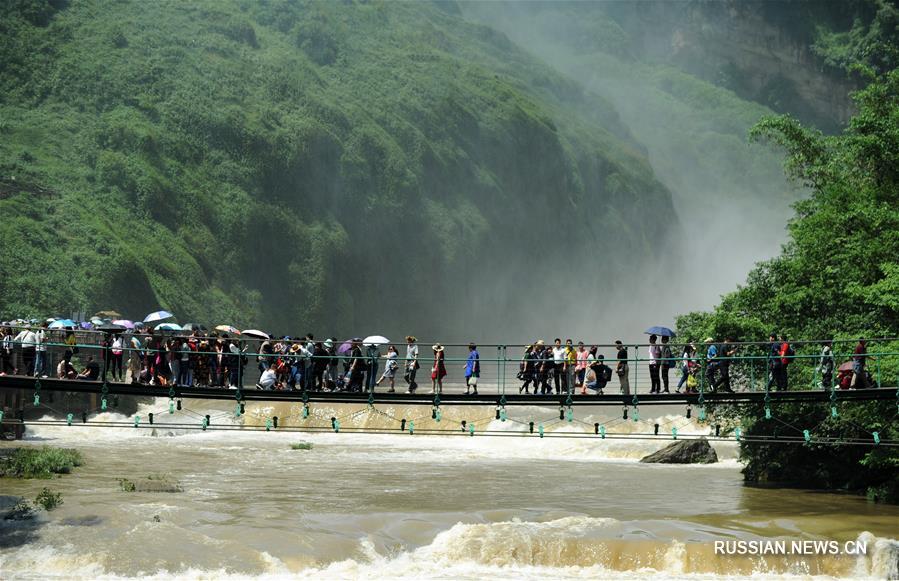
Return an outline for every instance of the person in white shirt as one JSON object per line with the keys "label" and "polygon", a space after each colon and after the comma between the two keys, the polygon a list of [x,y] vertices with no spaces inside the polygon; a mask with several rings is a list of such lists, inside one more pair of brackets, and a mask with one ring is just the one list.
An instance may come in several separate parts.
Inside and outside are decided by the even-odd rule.
{"label": "person in white shirt", "polygon": [[657,342],[657,336],[653,334],[649,338],[649,373],[651,381],[651,388],[650,393],[660,393],[661,389],[660,370],[661,349]]}
{"label": "person in white shirt", "polygon": [[35,364],[34,377],[47,377],[47,373],[46,369],[47,365],[47,357],[46,334],[44,328],[40,327],[34,334],[35,340]]}
{"label": "person in white shirt", "polygon": [[566,360],[566,349],[562,346],[560,338],[556,338],[552,349],[553,359],[553,366],[552,371],[554,387],[557,395],[561,393],[561,377],[563,372],[563,368]]}
{"label": "person in white shirt", "polygon": [[271,390],[275,388],[276,384],[276,373],[273,366],[271,366],[263,372],[257,385],[257,388],[264,390]]}
{"label": "person in white shirt", "polygon": [[20,346],[25,375],[29,376],[33,375],[35,366],[35,359],[36,335],[31,329],[26,327],[21,330],[15,337],[14,342]]}
{"label": "person in white shirt", "polygon": [[410,335],[406,337],[407,347],[406,351],[405,364],[406,369],[404,378],[408,385],[408,389],[407,393],[414,393],[418,385],[415,380],[416,373],[420,366],[418,361],[419,351],[416,338]]}

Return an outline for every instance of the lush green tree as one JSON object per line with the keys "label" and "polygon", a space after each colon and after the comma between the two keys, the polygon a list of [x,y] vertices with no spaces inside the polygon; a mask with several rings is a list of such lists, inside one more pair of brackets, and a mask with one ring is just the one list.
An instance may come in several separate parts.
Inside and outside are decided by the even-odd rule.
{"label": "lush green tree", "polygon": [[[693,313],[679,318],[678,327],[687,338],[733,336],[746,341],[764,341],[771,330],[796,339],[832,339],[848,341],[835,345],[839,363],[845,360],[857,336],[893,338],[899,335],[899,301],[895,298],[899,282],[899,110],[899,71],[893,70],[879,76],[855,95],[858,111],[842,134],[827,137],[787,116],[769,118],[756,125],[752,135],[773,140],[785,149],[787,173],[811,188],[811,197],[796,204],[796,214],[789,227],[790,238],[781,255],[753,269],[745,285],[724,298],[712,313]],[[743,444],[746,480],[787,482],[804,486],[866,490],[876,498],[899,502],[899,452],[894,448],[817,444],[805,445]],[[812,437],[873,440],[875,430],[882,440],[899,439],[899,408],[892,402],[839,406],[838,417],[831,417],[830,405],[783,406],[774,410],[775,420],[765,420],[760,409],[749,409],[742,419],[747,436],[810,430]],[[894,386],[899,378],[899,355],[899,341],[885,339],[869,344],[869,350],[889,353],[870,363],[880,384]],[[792,365],[793,380],[801,387],[813,383],[814,358]],[[813,358],[817,347],[799,345],[797,353]]]}

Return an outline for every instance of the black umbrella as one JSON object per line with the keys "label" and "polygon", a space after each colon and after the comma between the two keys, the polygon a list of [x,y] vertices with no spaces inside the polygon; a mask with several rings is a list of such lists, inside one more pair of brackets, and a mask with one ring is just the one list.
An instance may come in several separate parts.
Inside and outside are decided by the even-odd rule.
{"label": "black umbrella", "polygon": [[106,323],[94,328],[97,330],[107,332],[121,332],[127,330],[127,327],[118,324],[110,323]]}

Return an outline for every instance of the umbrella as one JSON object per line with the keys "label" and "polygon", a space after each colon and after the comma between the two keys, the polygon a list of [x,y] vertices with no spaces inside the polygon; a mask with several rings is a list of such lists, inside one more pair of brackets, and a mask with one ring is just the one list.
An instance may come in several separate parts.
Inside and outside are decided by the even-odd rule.
{"label": "umbrella", "polygon": [[670,329],[666,327],[658,326],[653,326],[644,331],[644,334],[652,335],[656,335],[668,337],[676,337],[676,333]]}
{"label": "umbrella", "polygon": [[838,371],[843,372],[850,372],[854,370],[854,362],[852,361],[848,361],[846,362],[845,362],[839,366]]}
{"label": "umbrella", "polygon": [[105,323],[95,328],[98,330],[111,332],[122,331],[126,330],[125,326],[119,324],[109,323]]}
{"label": "umbrella", "polygon": [[270,336],[266,333],[262,331],[258,330],[250,329],[252,330],[244,330],[241,335],[247,336],[254,337],[262,339],[270,339]]}
{"label": "umbrella", "polygon": [[177,331],[182,330],[181,326],[173,323],[163,323],[156,326],[154,330]]}
{"label": "umbrella", "polygon": [[208,329],[204,325],[196,323],[188,323],[182,326],[182,330],[191,331],[204,331]]}
{"label": "umbrella", "polygon": [[148,314],[143,321],[148,322],[160,321],[166,319],[171,318],[175,315],[167,311],[162,310]]}
{"label": "umbrella", "polygon": [[337,350],[337,354],[342,354],[350,352],[352,348],[352,341],[347,340],[339,346]]}
{"label": "umbrella", "polygon": [[215,327],[215,330],[228,333],[235,334],[240,334],[239,330],[232,326],[222,324],[224,325],[219,325]]}
{"label": "umbrella", "polygon": [[374,335],[376,336],[368,336],[361,342],[365,345],[385,345],[390,343],[390,340],[383,336]]}
{"label": "umbrella", "polygon": [[76,323],[69,319],[60,319],[51,323],[48,328],[51,329],[61,329],[67,327],[75,327]]}
{"label": "umbrella", "polygon": [[129,320],[119,319],[111,321],[113,324],[120,325],[128,329],[132,329],[135,327],[135,323]]}
{"label": "umbrella", "polygon": [[81,321],[80,326],[82,329],[90,329],[92,328],[92,324],[89,322],[82,322]]}

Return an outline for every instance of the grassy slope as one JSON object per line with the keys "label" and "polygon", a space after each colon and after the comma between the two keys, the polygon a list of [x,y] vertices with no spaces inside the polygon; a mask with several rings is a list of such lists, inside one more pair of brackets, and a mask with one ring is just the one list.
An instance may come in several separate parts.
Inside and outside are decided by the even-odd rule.
{"label": "grassy slope", "polygon": [[[24,8],[44,2],[20,0],[5,6],[0,54],[8,65],[0,74],[1,235],[11,243],[0,258],[0,316],[112,307],[137,316],[159,305],[175,309],[181,318],[242,324],[252,321],[281,330],[301,324],[348,333],[362,324],[397,328],[424,320],[425,330],[448,327],[436,317],[470,307],[460,319],[504,320],[492,301],[478,302],[474,281],[501,272],[511,285],[528,280],[523,268],[532,259],[557,260],[552,248],[537,244],[530,256],[508,260],[516,249],[549,239],[568,227],[573,233],[571,260],[580,260],[609,240],[622,240],[640,254],[651,228],[666,229],[639,215],[640,204],[671,205],[668,193],[654,178],[640,150],[608,103],[537,63],[491,29],[465,22],[459,15],[432,4],[379,3],[207,2],[192,3],[80,2],[36,14]],[[403,299],[408,314],[386,319],[379,292]],[[606,221],[588,219],[593,208],[603,208]],[[538,280],[536,291],[551,288]]]}

